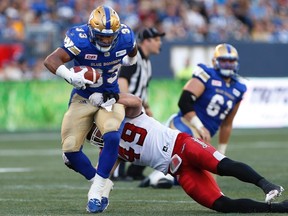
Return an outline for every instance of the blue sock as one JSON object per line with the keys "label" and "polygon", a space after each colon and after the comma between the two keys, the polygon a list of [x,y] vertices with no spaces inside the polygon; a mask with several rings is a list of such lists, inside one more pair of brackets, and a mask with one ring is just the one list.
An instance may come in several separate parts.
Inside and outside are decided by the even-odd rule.
{"label": "blue sock", "polygon": [[118,131],[113,131],[111,132],[106,133],[103,135],[104,145],[104,146],[101,153],[99,158],[99,162],[97,170],[97,174],[104,178],[108,178],[110,174],[110,172],[113,166],[117,159],[118,155],[118,150],[120,139],[120,132]]}
{"label": "blue sock", "polygon": [[64,153],[68,160],[69,160],[71,168],[82,175],[88,180],[92,179],[95,175],[96,174],[96,170],[91,163],[88,157],[81,151],[77,152],[72,152]]}

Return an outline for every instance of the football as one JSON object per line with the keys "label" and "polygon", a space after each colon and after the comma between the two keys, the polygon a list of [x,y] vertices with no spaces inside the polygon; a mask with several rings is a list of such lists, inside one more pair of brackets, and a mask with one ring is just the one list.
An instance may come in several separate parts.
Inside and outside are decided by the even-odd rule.
{"label": "football", "polygon": [[96,83],[100,77],[101,75],[98,70],[93,68],[89,66],[75,66],[71,68],[73,69],[71,70],[73,70],[75,74],[76,73],[80,72],[82,69],[87,68],[87,73],[86,71],[84,75],[85,79],[92,81],[94,83]]}

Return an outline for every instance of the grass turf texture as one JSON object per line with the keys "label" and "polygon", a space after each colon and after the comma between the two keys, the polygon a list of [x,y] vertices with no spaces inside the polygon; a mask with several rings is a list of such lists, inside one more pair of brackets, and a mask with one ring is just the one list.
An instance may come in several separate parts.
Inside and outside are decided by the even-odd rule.
{"label": "grass turf texture", "polygon": [[[5,134],[1,133],[0,138],[0,215],[6,216],[11,215],[90,215],[86,211],[87,194],[90,184],[80,175],[66,168],[61,159],[60,135],[56,133],[30,134]],[[184,215],[224,215],[203,207],[196,203],[186,195],[179,186],[168,190],[147,188],[138,188],[139,181],[133,182],[115,182],[114,190],[110,193],[110,204],[108,208],[102,215],[123,215],[127,216],[144,215],[155,215],[160,216],[175,215],[179,216]],[[281,184],[286,190],[277,201],[288,199],[288,176],[287,161],[288,147],[287,143],[288,138],[287,129],[234,130],[227,153],[230,158],[246,162],[274,183]],[[252,185],[244,183],[229,177],[218,177],[217,180],[223,192],[231,198],[238,198],[245,197],[261,201],[265,199],[262,191]],[[88,156],[96,161],[98,149],[86,143],[84,149]],[[282,215],[280,214],[249,214],[253,215]],[[145,169],[146,176],[152,169]],[[224,214],[230,216],[235,214]],[[25,170],[16,170],[20,168]]]}

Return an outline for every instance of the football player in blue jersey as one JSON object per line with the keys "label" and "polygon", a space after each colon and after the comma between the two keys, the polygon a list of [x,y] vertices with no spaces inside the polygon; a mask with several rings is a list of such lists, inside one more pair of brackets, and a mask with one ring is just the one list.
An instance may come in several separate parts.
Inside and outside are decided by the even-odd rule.
{"label": "football player in blue jersey", "polygon": [[[178,113],[171,116],[168,121],[169,127],[185,132],[198,138],[202,138],[206,143],[210,143],[212,138],[219,129],[218,151],[225,155],[227,146],[231,133],[233,120],[237,112],[244,94],[247,90],[246,86],[243,82],[243,78],[238,75],[239,65],[238,61],[239,57],[236,48],[229,44],[224,43],[216,46],[212,60],[213,68],[203,64],[199,64],[193,73],[192,78],[186,83],[184,87],[178,103],[180,110]],[[155,175],[156,171],[142,181],[142,186],[148,186],[149,179],[153,176],[159,179],[163,178],[163,174]],[[154,178],[152,182],[156,182]]]}
{"label": "football player in blue jersey", "polygon": [[246,91],[246,86],[241,80],[237,73],[239,69],[238,59],[239,59],[237,50],[231,44],[220,44],[216,46],[213,59],[212,58],[213,67],[209,67],[203,64],[198,64],[197,68],[194,72],[192,78],[188,81],[184,87],[178,103],[180,110],[178,114],[172,117],[169,123],[171,128],[176,128],[183,132],[186,132],[194,136],[202,138],[206,142],[210,143],[212,138],[219,129],[219,138],[218,151],[225,155],[227,145],[231,134],[233,120],[237,112],[244,94]]}
{"label": "football player in blue jersey", "polygon": [[[119,90],[118,83],[118,71],[122,65],[131,65],[136,63],[137,59],[137,45],[136,45],[133,31],[127,26],[121,23],[118,15],[115,10],[107,6],[98,6],[91,14],[87,24],[73,27],[67,31],[63,45],[46,57],[44,64],[49,71],[63,78],[74,87],[71,94],[68,111],[64,114],[61,130],[63,157],[65,164],[70,168],[79,173],[92,182],[88,195],[87,211],[93,213],[102,212],[108,200],[102,199],[102,193],[110,172],[117,158],[119,141],[120,141],[121,127],[125,112],[123,105],[117,103]],[[92,126],[94,121],[103,135],[105,145],[99,158],[97,169],[93,166],[87,156],[83,153],[82,149],[85,138]],[[75,73],[67,68],[64,64],[73,60],[75,66],[80,65],[90,66],[97,69],[101,73],[101,77],[95,84],[84,78],[85,69],[77,73]],[[104,93],[105,96],[99,102],[99,98],[95,98],[95,93]],[[99,103],[103,103],[106,102],[107,107],[98,107]]]}

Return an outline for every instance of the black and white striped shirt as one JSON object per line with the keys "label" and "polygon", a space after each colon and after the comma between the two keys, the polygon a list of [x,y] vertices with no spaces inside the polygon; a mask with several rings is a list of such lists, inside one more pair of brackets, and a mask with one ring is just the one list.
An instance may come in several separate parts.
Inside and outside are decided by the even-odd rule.
{"label": "black and white striped shirt", "polygon": [[149,59],[145,57],[140,47],[138,47],[137,62],[136,64],[129,66],[122,66],[120,70],[119,77],[121,77],[127,79],[129,87],[129,93],[133,94],[141,98],[144,104],[148,102],[148,89],[147,89],[152,76],[152,70],[151,63]]}

